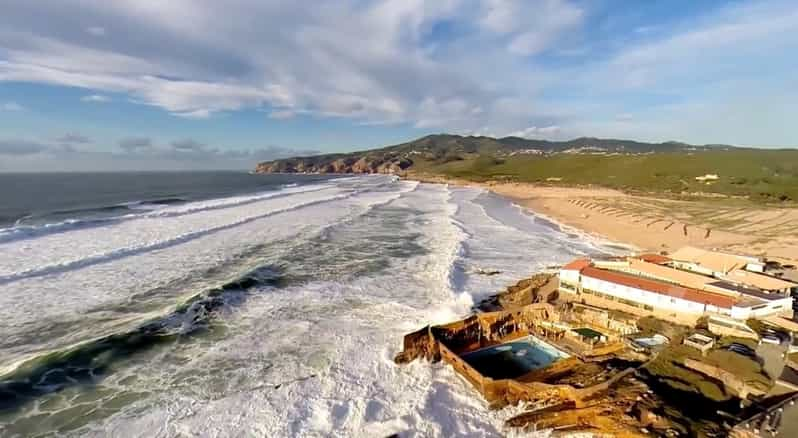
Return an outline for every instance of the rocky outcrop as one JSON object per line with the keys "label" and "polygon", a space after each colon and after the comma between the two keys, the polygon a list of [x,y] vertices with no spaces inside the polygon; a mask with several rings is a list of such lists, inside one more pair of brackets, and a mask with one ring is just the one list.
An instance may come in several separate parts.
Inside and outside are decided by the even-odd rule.
{"label": "rocky outcrop", "polygon": [[364,155],[353,154],[343,155],[326,155],[310,157],[301,157],[259,163],[256,169],[256,173],[303,173],[326,174],[400,174],[411,166],[414,162],[402,154],[396,153],[371,153]]}
{"label": "rocky outcrop", "polygon": [[440,360],[440,353],[438,345],[432,334],[430,326],[428,326],[415,332],[409,334],[404,337],[403,351],[397,354],[393,361],[398,364],[404,364],[409,363],[417,359],[422,358],[432,362],[436,362]]}
{"label": "rocky outcrop", "polygon": [[505,310],[529,305],[535,303],[543,303],[552,302],[557,296],[557,291],[559,283],[557,276],[549,274],[537,274],[529,278],[521,280],[516,285],[510,286],[504,291],[489,298],[482,302],[479,306],[482,310],[489,311],[500,309]]}

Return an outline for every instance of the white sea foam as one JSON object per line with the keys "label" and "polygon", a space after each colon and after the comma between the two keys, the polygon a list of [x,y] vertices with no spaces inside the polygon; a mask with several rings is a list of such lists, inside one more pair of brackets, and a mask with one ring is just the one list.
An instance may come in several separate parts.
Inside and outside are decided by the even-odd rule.
{"label": "white sea foam", "polygon": [[[478,393],[447,366],[419,362],[398,368],[391,359],[398,352],[403,334],[437,319],[439,323],[468,313],[470,302],[454,301],[450,270],[464,235],[450,223],[454,207],[445,203],[449,194],[437,186],[426,186],[389,204],[393,208],[430,204],[422,214],[423,234],[420,239],[431,252],[406,259],[396,259],[383,274],[344,283],[321,281],[256,296],[237,312],[225,315],[234,327],[227,339],[196,355],[188,366],[189,372],[204,377],[222,363],[249,364],[226,370],[217,378],[222,387],[206,391],[193,389],[165,395],[143,412],[134,406],[87,433],[124,436],[134,429],[143,435],[171,435],[196,432],[210,436],[386,436],[397,432],[405,436],[499,436],[503,430],[503,421],[512,411],[490,411]],[[152,382],[165,383],[159,375]]]}
{"label": "white sea foam", "polygon": [[71,232],[44,236],[31,243],[27,241],[13,242],[0,245],[0,284],[29,277],[43,275],[81,267],[108,260],[163,248],[187,241],[206,234],[237,226],[258,219],[294,209],[325,202],[337,201],[356,193],[335,188],[329,188],[318,192],[301,193],[288,197],[271,197],[255,202],[249,202],[244,205],[232,203],[229,208],[222,209],[217,205],[205,203],[200,207],[185,207],[181,212],[194,214],[171,215],[177,211],[163,212],[167,215],[146,216],[121,223],[109,228],[75,230]]}
{"label": "white sea foam", "polygon": [[174,217],[206,211],[235,207],[275,198],[294,195],[299,193],[319,191],[332,186],[328,184],[316,184],[299,186],[295,184],[285,185],[281,190],[246,195],[192,202],[174,206],[149,203],[142,201],[135,201],[122,205],[129,209],[142,211],[118,216],[95,218],[73,218],[64,220],[60,222],[37,225],[23,225],[24,220],[30,218],[29,216],[17,220],[13,227],[5,228],[0,228],[0,244],[17,240],[35,238],[49,234],[58,233],[91,227],[110,226],[122,221],[146,218],[157,218]]}
{"label": "white sea foam", "polygon": [[[291,245],[291,237],[309,233],[354,215],[363,213],[374,204],[382,203],[397,196],[396,191],[370,192],[359,190],[357,197],[346,191],[337,191],[321,196],[274,200],[270,203],[260,205],[261,211],[253,210],[257,205],[214,211],[214,215],[225,221],[212,232],[207,232],[209,223],[200,218],[178,221],[171,227],[162,220],[147,220],[141,227],[132,227],[133,231],[168,237],[170,231],[195,229],[193,238],[158,247],[147,242],[139,252],[125,246],[112,257],[105,257],[93,263],[66,265],[46,275],[20,278],[0,286],[0,332],[5,335],[0,341],[0,348],[4,361],[0,368],[30,354],[59,348],[127,328],[139,321],[171,311],[163,302],[177,304],[208,285],[207,281],[225,281],[224,277],[209,280],[204,278],[204,272],[226,262],[254,245],[270,242]],[[54,259],[77,254],[78,260],[85,260],[93,255],[82,244],[108,245],[115,237],[124,242],[136,239],[121,235],[131,223],[127,222],[104,230],[83,230],[57,235],[64,243],[60,246],[38,243],[45,238],[34,240],[29,252],[38,251],[42,260],[47,260],[48,255]],[[118,308],[136,296],[137,311],[120,313]],[[249,268],[233,266],[227,276],[233,276]],[[63,332],[48,331],[54,325],[71,327]],[[160,295],[139,295],[147,290],[156,290]],[[175,289],[168,297],[159,288]],[[22,241],[11,245],[22,251]],[[247,221],[254,212],[259,217]]]}
{"label": "white sea foam", "polygon": [[[484,204],[483,191],[397,181],[383,177],[337,179],[332,186],[315,191],[191,213],[177,219],[166,217],[130,220],[99,229],[76,230],[2,245],[34,256],[21,268],[11,265],[12,257],[0,264],[5,273],[30,271],[57,261],[81,260],[96,254],[206,230],[216,230],[170,245],[7,282],[0,291],[0,352],[10,363],[28,354],[62,348],[94,337],[126,330],[184,300],[184,295],[213,286],[261,264],[291,259],[287,272],[308,273],[305,280],[285,287],[261,286],[218,311],[212,320],[216,331],[167,346],[147,350],[114,364],[114,370],[91,388],[71,387],[45,397],[21,410],[13,427],[45,427],[36,415],[48,411],[47,425],[75,410],[85,410],[82,423],[61,430],[79,436],[386,436],[394,433],[424,437],[515,435],[502,424],[521,408],[492,411],[471,385],[446,365],[421,362],[399,367],[391,360],[401,348],[402,335],[430,323],[443,323],[468,315],[473,302],[540,268],[587,250],[584,242],[547,227],[524,224],[519,217],[503,217]],[[477,275],[476,268],[494,268],[502,271],[498,276]],[[189,333],[193,314],[182,315]]]}

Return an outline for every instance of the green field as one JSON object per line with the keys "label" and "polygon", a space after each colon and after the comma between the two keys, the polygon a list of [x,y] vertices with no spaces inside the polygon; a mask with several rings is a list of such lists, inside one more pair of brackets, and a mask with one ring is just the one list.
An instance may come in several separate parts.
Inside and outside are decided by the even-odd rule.
{"label": "green field", "polygon": [[[415,160],[411,170],[423,174],[436,174],[477,181],[500,180],[574,186],[594,185],[634,192],[671,194],[675,195],[716,194],[745,197],[758,202],[778,203],[798,201],[798,150],[761,150],[737,149],[729,150],[640,154],[573,154],[561,153],[542,156],[528,155],[511,156],[466,154],[437,160]],[[717,173],[719,180],[707,183],[698,182],[695,177]]]}

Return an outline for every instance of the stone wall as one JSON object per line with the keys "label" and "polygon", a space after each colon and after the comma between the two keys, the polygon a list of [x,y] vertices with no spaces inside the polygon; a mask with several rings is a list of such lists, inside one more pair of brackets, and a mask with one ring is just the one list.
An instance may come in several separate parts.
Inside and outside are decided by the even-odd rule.
{"label": "stone wall", "polygon": [[[553,385],[532,381],[521,381],[510,379],[497,380],[484,376],[460,357],[462,353],[499,344],[531,333],[550,332],[543,325],[559,321],[560,315],[551,304],[539,303],[510,310],[477,314],[456,322],[435,326],[427,326],[404,337],[404,350],[396,356],[395,361],[400,364],[409,362],[419,357],[435,362],[441,360],[452,366],[455,371],[471,383],[492,406],[498,407],[523,401],[557,401],[568,400],[579,406],[584,395],[589,391],[577,390],[569,385]],[[575,357],[571,359],[575,363],[581,362]]]}

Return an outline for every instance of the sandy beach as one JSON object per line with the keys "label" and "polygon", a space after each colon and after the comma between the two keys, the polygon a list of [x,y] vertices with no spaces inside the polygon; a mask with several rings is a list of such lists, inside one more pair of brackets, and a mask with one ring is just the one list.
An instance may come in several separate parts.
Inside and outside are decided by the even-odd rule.
{"label": "sandy beach", "polygon": [[511,199],[517,204],[564,224],[605,239],[631,245],[645,251],[670,252],[687,245],[710,249],[718,249],[759,255],[784,262],[795,263],[798,258],[798,209],[753,205],[743,200],[711,197],[699,200],[681,200],[652,196],[632,195],[620,191],[597,187],[560,187],[518,183],[490,182],[482,183],[437,177],[412,177],[423,181],[481,187]]}

